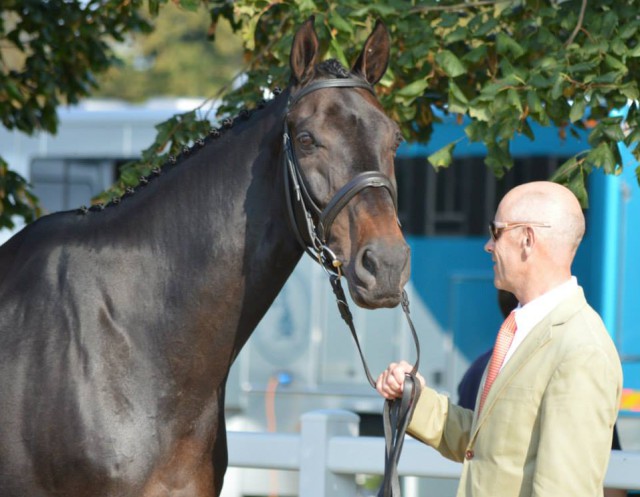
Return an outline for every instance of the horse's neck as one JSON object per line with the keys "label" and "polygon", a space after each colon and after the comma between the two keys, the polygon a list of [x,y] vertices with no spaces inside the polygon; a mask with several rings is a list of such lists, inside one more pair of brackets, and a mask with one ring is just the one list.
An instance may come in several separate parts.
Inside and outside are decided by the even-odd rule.
{"label": "horse's neck", "polygon": [[183,317],[192,321],[183,327],[198,334],[206,322],[218,345],[227,350],[231,359],[236,355],[277,295],[299,259],[302,252],[289,228],[285,203],[282,156],[282,122],[284,111],[283,96],[267,108],[258,112],[248,120],[228,130],[180,163],[164,172],[156,182],[123,202],[121,207],[140,196],[138,204],[126,210],[137,213],[135,222],[145,226],[142,236],[156,238],[146,241],[163,266],[172,268],[173,297],[184,301],[170,303],[188,310]]}

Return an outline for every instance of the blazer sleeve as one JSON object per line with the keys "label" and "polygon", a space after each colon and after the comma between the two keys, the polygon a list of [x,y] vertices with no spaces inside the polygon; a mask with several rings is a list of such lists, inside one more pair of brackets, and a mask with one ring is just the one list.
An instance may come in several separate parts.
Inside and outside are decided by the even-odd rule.
{"label": "blazer sleeve", "polygon": [[622,379],[620,370],[603,349],[596,347],[581,347],[574,351],[561,362],[551,378],[543,396],[539,414],[540,426],[540,436],[533,480],[533,497],[556,497],[562,495],[600,495],[611,449],[612,432],[617,413]]}
{"label": "blazer sleeve", "polygon": [[431,446],[440,452],[444,457],[459,462],[463,461],[466,448],[469,442],[473,418],[473,411],[453,404],[447,396],[439,393],[428,387],[423,387],[407,431],[409,434],[426,444]]}

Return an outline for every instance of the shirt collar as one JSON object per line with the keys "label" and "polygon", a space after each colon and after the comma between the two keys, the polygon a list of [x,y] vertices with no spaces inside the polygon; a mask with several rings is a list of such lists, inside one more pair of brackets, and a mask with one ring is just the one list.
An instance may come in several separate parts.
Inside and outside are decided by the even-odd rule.
{"label": "shirt collar", "polygon": [[566,298],[578,287],[577,278],[573,275],[570,279],[535,299],[523,306],[518,305],[515,311],[515,317],[518,333],[529,331],[557,306],[560,302]]}

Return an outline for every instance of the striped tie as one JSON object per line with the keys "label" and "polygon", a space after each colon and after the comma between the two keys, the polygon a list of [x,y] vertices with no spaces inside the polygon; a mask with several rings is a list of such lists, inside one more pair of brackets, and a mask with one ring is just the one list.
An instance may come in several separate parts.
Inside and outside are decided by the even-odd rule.
{"label": "striped tie", "polygon": [[502,366],[505,357],[513,340],[516,330],[515,311],[512,311],[507,317],[500,328],[499,332],[497,336],[492,355],[490,361],[488,371],[481,397],[478,412],[481,412],[483,406],[489,391]]}

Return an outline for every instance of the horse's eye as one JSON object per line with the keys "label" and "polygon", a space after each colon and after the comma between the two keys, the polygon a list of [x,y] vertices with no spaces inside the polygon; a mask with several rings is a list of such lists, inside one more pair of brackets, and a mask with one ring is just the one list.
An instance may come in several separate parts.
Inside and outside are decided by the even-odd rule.
{"label": "horse's eye", "polygon": [[404,140],[404,139],[401,133],[399,132],[397,133],[396,134],[395,141],[393,147],[393,151],[394,157],[396,153],[401,144]]}
{"label": "horse's eye", "polygon": [[315,141],[311,134],[307,132],[301,132],[297,137],[298,142],[303,149],[308,149],[314,145]]}
{"label": "horse's eye", "polygon": [[394,146],[394,148],[396,151],[405,140],[404,139],[404,138],[400,132],[396,133],[396,138]]}

